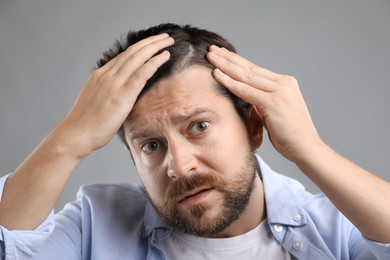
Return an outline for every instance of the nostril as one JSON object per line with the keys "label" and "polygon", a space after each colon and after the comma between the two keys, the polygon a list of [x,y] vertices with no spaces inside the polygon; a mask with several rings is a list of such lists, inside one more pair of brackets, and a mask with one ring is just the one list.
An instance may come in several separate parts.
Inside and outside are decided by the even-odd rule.
{"label": "nostril", "polygon": [[196,154],[189,144],[189,143],[175,141],[174,144],[171,140],[167,154],[168,176],[172,178],[179,177],[187,176],[192,174],[197,168],[198,160]]}
{"label": "nostril", "polygon": [[169,178],[176,178],[176,174],[175,176],[174,172],[170,166],[168,170],[167,169],[167,174]]}

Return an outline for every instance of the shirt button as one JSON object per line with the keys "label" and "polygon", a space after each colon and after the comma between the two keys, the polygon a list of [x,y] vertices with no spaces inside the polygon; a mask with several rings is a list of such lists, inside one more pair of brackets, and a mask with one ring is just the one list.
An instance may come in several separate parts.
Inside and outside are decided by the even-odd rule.
{"label": "shirt button", "polygon": [[147,224],[144,226],[145,231],[150,231],[151,229],[151,225]]}
{"label": "shirt button", "polygon": [[274,226],[274,230],[279,233],[279,232],[283,231],[283,226],[279,224],[275,224]]}
{"label": "shirt button", "polygon": [[292,245],[292,248],[295,250],[300,250],[302,246],[301,242],[297,241],[294,241]]}
{"label": "shirt button", "polygon": [[293,216],[293,220],[296,222],[301,222],[302,218],[300,214],[296,214]]}

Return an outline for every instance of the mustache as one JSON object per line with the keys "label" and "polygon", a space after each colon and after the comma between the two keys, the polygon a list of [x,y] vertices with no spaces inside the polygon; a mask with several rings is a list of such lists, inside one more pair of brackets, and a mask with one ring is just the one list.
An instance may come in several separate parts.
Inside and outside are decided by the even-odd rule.
{"label": "mustache", "polygon": [[224,181],[218,177],[214,175],[206,173],[197,173],[185,178],[180,178],[176,180],[172,183],[168,189],[167,194],[167,200],[171,200],[183,194],[199,187],[206,186],[210,186],[210,187],[220,191],[223,191],[226,185]]}

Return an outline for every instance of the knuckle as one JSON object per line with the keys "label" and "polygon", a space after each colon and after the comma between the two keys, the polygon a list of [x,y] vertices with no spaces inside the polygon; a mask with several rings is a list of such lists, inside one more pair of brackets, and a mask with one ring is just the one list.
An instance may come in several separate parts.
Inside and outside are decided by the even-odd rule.
{"label": "knuckle", "polygon": [[227,54],[231,54],[232,52],[226,48],[224,47],[221,48],[222,52],[223,52]]}
{"label": "knuckle", "polygon": [[256,73],[253,67],[254,66],[250,66],[244,75],[244,79],[247,81],[248,81],[256,77]]}
{"label": "knuckle", "polygon": [[298,82],[296,78],[292,76],[288,75],[283,75],[282,78],[282,80],[285,84],[290,85],[298,85]]}
{"label": "knuckle", "polygon": [[140,70],[135,71],[131,77],[131,81],[138,82],[136,83],[141,83],[146,82],[144,75],[145,74],[141,72],[143,71],[139,69]]}
{"label": "knuckle", "polygon": [[248,69],[254,73],[255,73],[256,69],[257,71],[257,66],[254,64],[249,62],[248,67]]}
{"label": "knuckle", "polygon": [[106,76],[107,78],[107,73],[100,68],[101,69],[97,69],[90,74],[88,81],[98,83],[98,84],[105,80]]}
{"label": "knuckle", "polygon": [[103,67],[99,67],[101,68],[96,69],[90,74],[90,78],[93,79],[100,78],[103,74],[104,76],[104,72]]}
{"label": "knuckle", "polygon": [[167,43],[163,41],[156,41],[154,42],[153,42],[145,46],[145,50],[146,50],[151,53],[155,53],[159,51],[157,50],[161,50],[167,46]]}
{"label": "knuckle", "polygon": [[139,50],[133,53],[130,53],[132,54],[128,57],[128,61],[131,61],[139,59],[142,57],[142,50]]}
{"label": "knuckle", "polygon": [[241,90],[240,90],[242,98],[244,99],[248,99],[246,98],[250,97],[249,89],[247,85],[243,84],[240,84],[240,86]]}
{"label": "knuckle", "polygon": [[150,59],[149,60],[147,63],[154,66],[155,65],[160,64],[161,57],[158,55],[156,55]]}
{"label": "knuckle", "polygon": [[226,76],[222,78],[222,82],[224,86],[225,85],[229,87],[234,87],[234,82],[232,78]]}
{"label": "knuckle", "polygon": [[112,77],[108,75],[104,77],[101,79],[107,82],[112,86],[121,86],[122,84],[122,80],[120,76],[115,75]]}

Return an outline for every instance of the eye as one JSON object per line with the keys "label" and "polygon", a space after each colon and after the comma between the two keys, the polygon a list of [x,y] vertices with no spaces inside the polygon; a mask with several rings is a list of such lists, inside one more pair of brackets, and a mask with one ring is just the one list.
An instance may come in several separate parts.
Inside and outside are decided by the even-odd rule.
{"label": "eye", "polygon": [[210,122],[206,121],[201,121],[194,123],[190,126],[190,130],[192,134],[198,134],[205,131],[209,126]]}
{"label": "eye", "polygon": [[152,153],[158,150],[161,146],[159,142],[155,141],[150,141],[145,143],[140,146],[142,150],[146,153]]}

